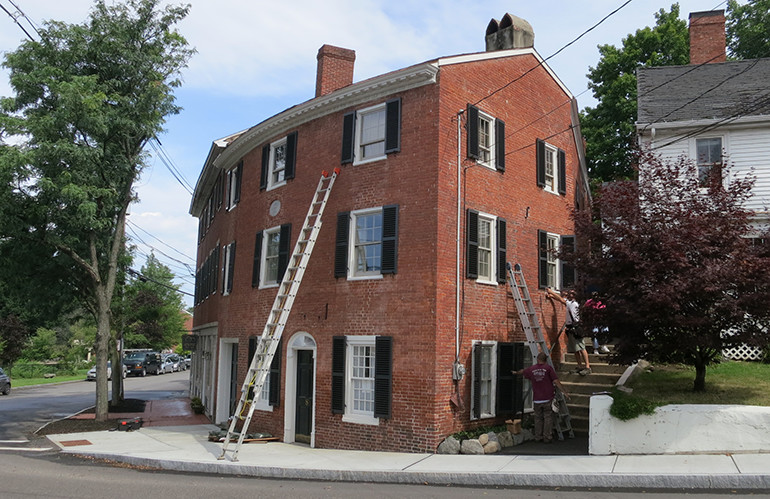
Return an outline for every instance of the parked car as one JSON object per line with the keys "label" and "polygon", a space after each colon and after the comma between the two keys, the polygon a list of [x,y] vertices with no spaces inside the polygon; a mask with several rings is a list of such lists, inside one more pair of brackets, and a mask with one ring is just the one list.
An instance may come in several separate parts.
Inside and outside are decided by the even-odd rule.
{"label": "parked car", "polygon": [[10,393],[11,387],[11,381],[9,376],[4,372],[2,368],[0,368],[0,393],[7,395]]}
{"label": "parked car", "polygon": [[161,363],[161,368],[159,374],[172,373],[175,371],[174,362],[169,358],[169,354],[165,354],[162,358]]}
{"label": "parked car", "polygon": [[186,370],[190,369],[191,365],[191,357],[189,354],[182,359]]}
{"label": "parked car", "polygon": [[128,375],[144,376],[149,372],[153,372],[157,369],[152,369],[150,365],[154,352],[140,352],[129,352],[124,356],[123,363],[126,367]]}
{"label": "parked car", "polygon": [[162,362],[163,362],[161,354],[156,352],[151,352],[147,354],[145,362],[145,366],[148,373],[157,375],[162,373]]}
{"label": "parked car", "polygon": [[[96,365],[88,371],[86,380],[90,381],[96,381]],[[110,380],[112,376],[111,362],[108,360],[107,366],[108,380]],[[122,377],[125,378],[127,374],[127,369],[124,363],[122,371]]]}

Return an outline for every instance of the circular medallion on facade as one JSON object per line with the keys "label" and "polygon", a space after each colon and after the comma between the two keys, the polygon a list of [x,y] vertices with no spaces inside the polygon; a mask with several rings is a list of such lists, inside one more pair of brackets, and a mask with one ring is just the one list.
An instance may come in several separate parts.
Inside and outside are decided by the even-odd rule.
{"label": "circular medallion on facade", "polygon": [[281,202],[278,200],[274,200],[271,204],[269,208],[269,212],[270,216],[275,216],[280,212],[281,206]]}

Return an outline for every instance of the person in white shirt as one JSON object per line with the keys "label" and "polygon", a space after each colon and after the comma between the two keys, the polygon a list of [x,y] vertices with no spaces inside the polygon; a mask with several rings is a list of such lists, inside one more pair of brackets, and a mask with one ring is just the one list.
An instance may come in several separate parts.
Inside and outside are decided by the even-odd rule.
{"label": "person in white shirt", "polygon": [[548,298],[557,300],[565,305],[567,309],[566,324],[566,328],[568,339],[568,351],[574,352],[577,365],[576,373],[584,376],[592,373],[590,363],[583,336],[577,338],[574,333],[579,321],[579,306],[576,300],[576,294],[574,290],[567,290],[564,297],[563,297],[549,288],[546,290]]}

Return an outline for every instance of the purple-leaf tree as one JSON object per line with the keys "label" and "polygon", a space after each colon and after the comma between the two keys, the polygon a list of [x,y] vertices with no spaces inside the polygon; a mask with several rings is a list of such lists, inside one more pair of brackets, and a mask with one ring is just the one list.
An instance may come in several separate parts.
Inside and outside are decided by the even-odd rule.
{"label": "purple-leaf tree", "polygon": [[752,196],[753,176],[730,175],[727,167],[715,168],[713,177],[699,180],[695,164],[684,158],[667,162],[652,153],[639,153],[640,172],[638,181],[620,181],[603,185],[590,211],[574,212],[575,228],[578,244],[573,255],[561,255],[572,261],[584,281],[585,289],[598,291],[604,305],[600,318],[584,317],[593,322],[601,321],[618,341],[612,362],[625,363],[642,360],[683,363],[695,367],[694,391],[705,391],[706,367],[720,360],[723,349],[742,344],[767,346],[770,339],[767,326],[770,312],[770,248],[766,243],[766,227],[756,227],[745,203]]}

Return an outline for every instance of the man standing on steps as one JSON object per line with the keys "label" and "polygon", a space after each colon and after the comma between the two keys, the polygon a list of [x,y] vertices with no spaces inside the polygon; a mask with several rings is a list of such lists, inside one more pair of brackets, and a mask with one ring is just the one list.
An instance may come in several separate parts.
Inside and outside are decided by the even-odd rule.
{"label": "man standing on steps", "polygon": [[535,440],[551,444],[553,435],[553,415],[552,402],[555,394],[554,385],[559,388],[566,398],[570,398],[561,384],[555,371],[547,362],[547,356],[544,352],[540,352],[537,357],[537,363],[525,369],[511,372],[516,375],[522,375],[532,383],[535,426]]}
{"label": "man standing on steps", "polygon": [[592,373],[589,358],[583,337],[577,338],[573,332],[573,326],[577,325],[579,321],[579,306],[576,300],[576,294],[574,290],[569,290],[565,292],[566,299],[561,296],[549,288],[546,288],[547,298],[554,299],[566,305],[567,312],[566,323],[566,328],[568,340],[568,351],[574,352],[577,365],[577,373],[584,376]]}

